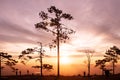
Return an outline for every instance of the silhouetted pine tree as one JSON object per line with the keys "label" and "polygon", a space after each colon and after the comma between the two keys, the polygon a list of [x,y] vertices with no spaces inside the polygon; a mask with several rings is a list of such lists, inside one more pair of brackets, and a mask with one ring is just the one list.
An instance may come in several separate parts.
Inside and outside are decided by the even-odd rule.
{"label": "silhouetted pine tree", "polygon": [[115,73],[115,63],[117,63],[119,58],[120,53],[120,49],[118,47],[114,46],[112,47],[110,47],[110,49],[106,51],[104,58],[105,56],[106,60],[107,58],[109,62],[112,62],[113,70],[113,76]]}
{"label": "silhouetted pine tree", "polygon": [[118,47],[114,46],[113,47],[109,47],[111,48],[109,49],[105,52],[104,59],[100,60],[96,60],[96,66],[100,66],[100,67],[103,71],[105,68],[105,67],[106,64],[104,63],[108,62],[112,62],[112,65],[113,69],[112,67],[113,75],[115,74],[115,63],[117,63],[119,59],[120,53],[120,49]]}
{"label": "silhouetted pine tree", "polygon": [[[48,69],[48,67],[44,67],[45,64],[43,64],[43,59],[42,61],[43,56],[45,56],[44,52],[45,54],[45,50],[43,48],[42,43],[38,43],[40,44],[40,47],[31,48],[25,49],[27,50],[22,51],[21,55],[19,55],[19,59],[21,59],[21,61],[23,64],[27,64],[25,63],[32,59],[37,59],[35,60],[40,62],[40,65],[31,66],[33,67],[31,68],[36,68],[40,69],[40,75],[41,77],[40,78],[42,79],[42,74],[43,76],[42,71],[44,69]],[[37,54],[38,52],[38,56],[34,56],[31,54]],[[47,66],[51,66],[53,65],[49,65]],[[28,69],[27,72],[28,74]]]}
{"label": "silhouetted pine tree", "polygon": [[7,54],[9,53],[0,52],[0,79],[1,77],[1,72],[4,67],[1,65],[4,64],[8,66],[9,66],[12,70],[18,61],[14,60],[12,57],[12,55]]}
{"label": "silhouetted pine tree", "polygon": [[[52,41],[56,44],[57,48],[58,60],[57,64],[58,62],[58,68],[57,75],[59,78],[60,72],[60,67],[59,69],[60,63],[60,41],[63,42],[61,41],[65,42],[67,38],[68,40],[69,38],[69,36],[68,35],[73,33],[75,32],[71,29],[69,29],[63,26],[65,26],[64,23],[63,25],[61,21],[64,19],[67,20],[71,20],[74,18],[69,14],[65,13],[61,10],[56,8],[55,6],[51,6],[51,7],[47,9],[49,11],[47,13],[43,11],[40,12],[39,15],[42,20],[43,21],[38,22],[40,23],[35,24],[35,28],[40,29],[42,29],[48,32],[54,33],[52,34],[56,36],[56,37],[57,38]],[[52,15],[52,16],[49,15],[53,14]]]}

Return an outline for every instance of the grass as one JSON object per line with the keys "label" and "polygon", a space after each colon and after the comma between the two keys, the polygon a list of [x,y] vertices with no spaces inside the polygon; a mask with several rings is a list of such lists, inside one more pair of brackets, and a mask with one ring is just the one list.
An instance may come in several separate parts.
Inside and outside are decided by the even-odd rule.
{"label": "grass", "polygon": [[[44,76],[42,79],[43,80],[120,80],[120,74],[118,74],[116,75],[107,77],[105,76],[93,76],[89,77],[75,76],[62,76],[58,78],[60,79],[56,79],[56,77],[54,76]],[[0,79],[1,80],[41,80],[41,78],[38,76],[27,76],[23,75],[25,76],[10,76],[2,77],[2,79]]]}

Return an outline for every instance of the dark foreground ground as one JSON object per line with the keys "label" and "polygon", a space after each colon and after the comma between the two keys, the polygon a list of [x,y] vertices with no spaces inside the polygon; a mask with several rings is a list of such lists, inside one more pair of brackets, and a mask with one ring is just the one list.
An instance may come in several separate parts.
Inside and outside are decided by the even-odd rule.
{"label": "dark foreground ground", "polygon": [[53,76],[45,76],[41,79],[40,78],[39,76],[19,76],[15,77],[17,76],[12,76],[2,77],[2,79],[0,79],[0,80],[120,80],[120,74],[112,76],[107,77],[105,76],[94,76],[88,77],[74,76],[62,76],[58,79],[55,78],[57,77]]}

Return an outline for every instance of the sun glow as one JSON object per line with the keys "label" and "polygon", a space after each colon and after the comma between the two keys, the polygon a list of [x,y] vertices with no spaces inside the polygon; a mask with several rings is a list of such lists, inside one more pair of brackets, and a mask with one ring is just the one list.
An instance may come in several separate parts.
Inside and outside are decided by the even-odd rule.
{"label": "sun glow", "polygon": [[62,56],[60,59],[61,64],[69,64],[71,61],[69,57],[67,56]]}

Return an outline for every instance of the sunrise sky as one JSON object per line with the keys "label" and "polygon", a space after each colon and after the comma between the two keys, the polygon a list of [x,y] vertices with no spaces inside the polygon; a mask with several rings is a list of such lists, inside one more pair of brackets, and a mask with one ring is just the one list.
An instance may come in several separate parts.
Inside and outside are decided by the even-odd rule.
{"label": "sunrise sky", "polygon": [[[54,37],[50,34],[44,31],[40,30],[36,30],[34,24],[38,23],[41,20],[38,15],[40,11],[47,11],[47,10],[51,5],[55,6],[60,9],[64,12],[69,13],[73,16],[74,19],[70,21],[65,21],[63,22],[67,27],[72,29],[76,31],[76,33],[71,35],[71,39],[64,44],[61,44],[60,51],[62,57],[61,60],[61,74],[64,75],[73,75],[82,74],[85,70],[87,73],[87,60],[86,55],[85,53],[81,53],[80,50],[89,49],[95,50],[95,52],[93,55],[93,57],[91,65],[92,66],[91,71],[92,74],[97,74],[96,70],[101,71],[97,68],[94,68],[95,60],[100,59],[101,59],[106,50],[110,47],[114,45],[118,46],[120,49],[120,44],[119,46],[120,40],[120,8],[120,0],[0,0],[0,52],[7,52],[12,55],[16,58],[19,54],[20,55],[21,51],[27,48],[30,48],[38,46],[37,42],[42,42],[44,46],[45,45],[49,44]],[[54,70],[52,70],[52,74],[56,74],[56,60],[55,56],[50,58],[44,58],[44,62],[47,63],[53,64]],[[56,56],[56,49],[49,50],[46,45],[44,49],[47,49],[46,53],[47,55]],[[17,65],[19,68],[20,66],[22,71],[23,70],[31,67],[31,64],[29,63],[26,68],[22,68],[24,66],[21,64]],[[33,70],[36,74],[38,70],[31,69],[31,73]],[[4,71],[4,74],[6,74],[6,71]],[[66,68],[66,72],[64,71]],[[32,62],[35,64],[37,63]]]}

